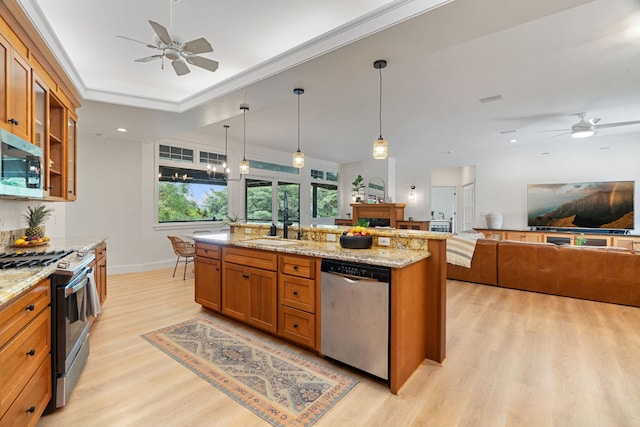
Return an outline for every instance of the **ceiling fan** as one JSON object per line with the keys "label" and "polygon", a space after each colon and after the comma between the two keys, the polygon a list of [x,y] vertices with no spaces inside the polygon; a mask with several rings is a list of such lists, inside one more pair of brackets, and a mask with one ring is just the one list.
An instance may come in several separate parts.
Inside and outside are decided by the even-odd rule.
{"label": "ceiling fan", "polygon": [[569,129],[554,130],[550,132],[565,132],[554,137],[570,134],[574,138],[586,138],[594,135],[597,130],[607,128],[611,128],[632,125],[640,124],[640,120],[636,121],[621,122],[604,124],[598,124],[601,119],[599,118],[593,118],[585,120],[586,113],[582,113],[574,114],[579,117],[580,121],[576,123]]}
{"label": "ceiling fan", "polygon": [[[186,63],[214,72],[218,69],[219,62],[197,55],[214,51],[211,45],[205,38],[198,38],[184,43],[180,38],[173,35],[162,25],[154,21],[148,20],[154,32],[153,39],[153,43],[149,43],[124,36],[118,35],[117,37],[143,44],[152,49],[160,51],[159,53],[149,56],[141,58],[135,60],[135,62],[147,62],[158,59],[162,60],[161,68],[164,69],[164,59],[166,58],[171,61],[172,66],[178,76],[188,74],[190,70]],[[170,0],[171,5],[170,18],[170,27],[173,32],[174,12],[174,3],[179,0]]]}

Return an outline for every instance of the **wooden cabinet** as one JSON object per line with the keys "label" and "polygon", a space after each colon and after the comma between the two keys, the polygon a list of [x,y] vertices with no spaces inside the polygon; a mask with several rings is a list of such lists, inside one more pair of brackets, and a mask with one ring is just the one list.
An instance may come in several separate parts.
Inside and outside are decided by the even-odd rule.
{"label": "wooden cabinet", "polygon": [[31,67],[24,57],[9,42],[6,38],[0,36],[0,76],[0,105],[0,125],[8,131],[27,141],[31,141]]}
{"label": "wooden cabinet", "polygon": [[336,218],[334,221],[334,225],[341,226],[352,226],[353,224],[353,220],[349,219],[340,219]]}
{"label": "wooden cabinet", "polygon": [[202,243],[196,243],[195,274],[195,301],[204,307],[216,311],[221,311],[221,263],[220,259],[221,255],[220,246]]}
{"label": "wooden cabinet", "polygon": [[77,196],[77,119],[74,111],[79,105],[75,93],[72,85],[58,64],[44,60],[47,47],[36,32],[21,28],[28,21],[0,10],[0,53],[0,127],[17,136],[43,149],[42,165],[44,198],[54,201],[74,201]]}
{"label": "wooden cabinet", "polygon": [[280,255],[279,261],[278,292],[278,335],[304,346],[317,349],[316,338],[316,303],[318,299],[316,294],[319,290],[316,280],[319,276],[317,270],[321,260],[309,257],[286,255]]}
{"label": "wooden cabinet", "polygon": [[51,397],[51,352],[50,279],[45,279],[25,294],[9,304],[0,311],[0,364],[2,371],[0,378],[0,425],[14,425],[35,426]]}
{"label": "wooden cabinet", "polygon": [[507,240],[525,242],[542,242],[542,235],[538,233],[525,232],[515,231],[506,231],[504,234],[504,239]]}
{"label": "wooden cabinet", "polygon": [[353,217],[356,222],[361,218],[379,220],[388,220],[389,224],[388,225],[394,228],[397,227],[397,221],[404,221],[404,212],[405,204],[392,203],[374,204],[360,204],[356,203],[351,205],[353,213]]}
{"label": "wooden cabinet", "polygon": [[396,224],[399,229],[422,230],[429,230],[429,221],[397,221]]}
{"label": "wooden cabinet", "polygon": [[107,249],[106,242],[101,242],[95,249],[94,273],[97,291],[99,296],[100,304],[103,305],[107,297]]}
{"label": "wooden cabinet", "polygon": [[618,247],[622,247],[628,249],[636,251],[640,251],[640,236],[612,236],[612,246]]}
{"label": "wooden cabinet", "polygon": [[222,261],[222,313],[260,329],[273,333],[277,333],[277,254],[272,252],[234,247],[224,247]]}

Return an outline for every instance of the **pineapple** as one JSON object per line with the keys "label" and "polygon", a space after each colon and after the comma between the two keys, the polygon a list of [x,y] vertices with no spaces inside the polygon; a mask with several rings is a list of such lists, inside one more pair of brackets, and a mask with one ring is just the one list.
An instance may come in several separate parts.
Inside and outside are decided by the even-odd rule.
{"label": "pineapple", "polygon": [[43,224],[49,217],[54,210],[50,209],[43,205],[40,205],[35,208],[28,207],[27,213],[24,214],[23,217],[27,223],[29,228],[28,227],[25,233],[27,237],[35,237],[41,239],[45,237],[45,233]]}

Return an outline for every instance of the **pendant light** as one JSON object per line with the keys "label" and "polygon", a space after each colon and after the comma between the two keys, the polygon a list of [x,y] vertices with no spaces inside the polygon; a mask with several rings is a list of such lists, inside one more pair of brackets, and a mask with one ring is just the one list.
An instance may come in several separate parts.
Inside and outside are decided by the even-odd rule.
{"label": "pendant light", "polygon": [[383,139],[382,134],[382,69],[386,67],[388,61],[380,59],[382,60],[376,60],[373,64],[374,68],[379,70],[380,81],[379,110],[379,127],[380,133],[378,139],[374,141],[373,146],[373,159],[387,159],[388,145],[387,141]]}
{"label": "pendant light", "polygon": [[297,119],[298,130],[297,137],[297,151],[293,153],[293,166],[296,168],[304,168],[304,154],[300,150],[300,95],[304,94],[304,89],[300,88],[297,88],[292,91],[298,96],[297,113],[298,114]]}
{"label": "pendant light", "polygon": [[250,170],[249,163],[246,159],[246,113],[249,109],[249,105],[244,103],[240,105],[240,108],[243,112],[243,159],[239,165],[239,169],[240,175],[244,175],[249,174]]}

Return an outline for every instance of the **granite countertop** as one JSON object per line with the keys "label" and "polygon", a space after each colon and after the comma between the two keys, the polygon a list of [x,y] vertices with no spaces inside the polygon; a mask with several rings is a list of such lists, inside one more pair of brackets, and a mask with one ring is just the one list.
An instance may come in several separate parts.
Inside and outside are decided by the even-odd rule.
{"label": "granite countertop", "polygon": [[[219,233],[215,234],[200,234],[192,236],[196,242],[230,245],[242,247],[274,251],[275,252],[334,259],[397,268],[401,268],[423,259],[430,257],[429,251],[425,249],[421,250],[382,246],[373,246],[369,249],[346,249],[341,247],[338,241],[334,242],[321,241],[284,239],[280,238],[276,239],[266,236],[245,236],[234,233]],[[280,244],[284,241],[293,243],[289,244]],[[274,244],[268,243],[273,240]]]}
{"label": "granite countertop", "polygon": [[[21,294],[53,273],[57,267],[54,264],[46,267],[34,267],[0,270],[0,308],[6,303],[15,297]],[[0,249],[0,253],[39,252],[66,250],[85,251],[94,247],[106,240],[106,237],[81,237],[77,238],[70,238],[52,239],[47,245],[32,247],[17,248],[13,247],[4,247]]]}

